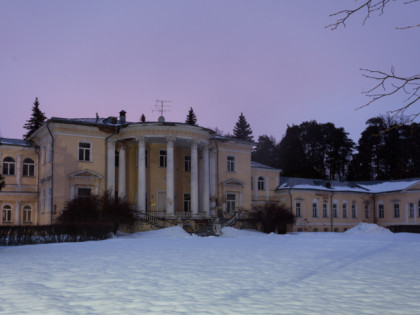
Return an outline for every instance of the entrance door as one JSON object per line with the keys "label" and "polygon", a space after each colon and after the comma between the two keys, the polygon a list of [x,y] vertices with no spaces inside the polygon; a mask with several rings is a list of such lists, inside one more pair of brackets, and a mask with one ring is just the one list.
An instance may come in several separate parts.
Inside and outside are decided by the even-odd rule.
{"label": "entrance door", "polygon": [[158,191],[157,194],[158,199],[157,206],[157,211],[161,212],[165,212],[166,208],[166,191]]}

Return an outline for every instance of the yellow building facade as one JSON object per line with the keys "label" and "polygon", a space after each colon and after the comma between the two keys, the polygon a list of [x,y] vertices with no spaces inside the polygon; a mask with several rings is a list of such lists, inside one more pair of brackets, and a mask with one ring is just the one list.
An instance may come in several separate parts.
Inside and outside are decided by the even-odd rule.
{"label": "yellow building facade", "polygon": [[100,195],[108,190],[117,196],[125,197],[143,213],[167,219],[207,219],[222,215],[228,217],[240,209],[242,213],[248,213],[256,207],[269,203],[283,204],[297,216],[295,231],[344,231],[362,222],[376,223],[383,226],[407,224],[416,225],[420,223],[420,179],[414,179],[401,181],[357,183],[281,177],[281,171],[250,160],[254,143],[217,135],[213,130],[183,123],[166,122],[162,116],[158,122],[126,122],[125,112],[121,111],[119,116],[104,118],[51,118],[26,140],[0,138],[0,171],[5,179],[6,185],[0,193],[0,208],[2,212],[1,225],[44,225],[54,223],[68,202],[77,196]]}

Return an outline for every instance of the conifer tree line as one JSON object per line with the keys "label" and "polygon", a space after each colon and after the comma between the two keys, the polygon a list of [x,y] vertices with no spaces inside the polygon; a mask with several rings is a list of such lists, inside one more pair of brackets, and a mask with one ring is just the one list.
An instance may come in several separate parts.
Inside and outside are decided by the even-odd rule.
{"label": "conifer tree line", "polygon": [[266,135],[260,136],[252,155],[252,160],[283,170],[282,176],[345,180],[387,180],[420,177],[420,123],[406,123],[404,117],[393,118],[389,116],[380,116],[369,119],[366,123],[366,127],[356,145],[349,137],[343,128],[337,128],[331,123],[322,124],[315,121],[304,122],[299,125],[288,126],[285,134],[279,143],[272,137]]}

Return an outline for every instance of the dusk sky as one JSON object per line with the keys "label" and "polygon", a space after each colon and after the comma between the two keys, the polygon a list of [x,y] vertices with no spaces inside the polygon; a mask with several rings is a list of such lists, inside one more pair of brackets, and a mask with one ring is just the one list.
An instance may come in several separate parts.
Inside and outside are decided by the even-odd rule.
{"label": "dusk sky", "polygon": [[332,122],[338,127],[343,127],[356,142],[365,127],[366,120],[396,107],[402,99],[385,100],[360,110],[355,109],[370,100],[360,93],[373,86],[373,82],[363,78],[359,69],[366,68],[387,71],[394,65],[398,75],[417,75],[420,67],[420,28],[405,30],[395,30],[396,26],[419,24],[420,2],[404,6],[401,1],[391,2],[382,16],[372,16],[363,27],[364,12],[349,21],[346,27],[333,31],[323,28],[336,20],[328,14],[359,5],[362,1],[346,0],[270,0],[249,1],[243,0],[181,1],[114,1],[0,0],[0,76],[1,114],[0,137],[21,138],[25,132],[23,126],[30,116],[35,97],[39,98],[41,110],[49,117],[95,117],[96,112],[102,117],[117,116],[120,110],[127,110],[127,121],[138,121],[143,112],[148,121],[156,121],[159,114],[152,111],[156,100],[171,100],[169,112],[165,113],[166,120],[184,122],[189,108],[193,107],[199,125],[231,133],[241,111],[251,125],[255,141],[262,134],[272,135],[279,141],[285,133],[287,126],[309,120]]}

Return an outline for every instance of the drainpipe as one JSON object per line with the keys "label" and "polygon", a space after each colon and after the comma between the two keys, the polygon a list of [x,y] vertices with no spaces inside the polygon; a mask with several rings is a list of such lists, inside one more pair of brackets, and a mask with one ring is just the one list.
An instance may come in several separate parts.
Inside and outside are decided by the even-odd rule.
{"label": "drainpipe", "polygon": [[[46,126],[50,135],[52,140],[51,145],[51,198],[50,203],[51,221],[51,225],[53,224],[54,210],[55,210],[53,206],[54,206],[54,137],[49,127],[49,123],[48,121]],[[47,154],[47,160],[48,158],[49,152],[45,152],[46,156]]]}
{"label": "drainpipe", "polygon": [[334,192],[331,192],[330,206],[330,210],[331,224],[331,232],[333,232],[333,198]]}

